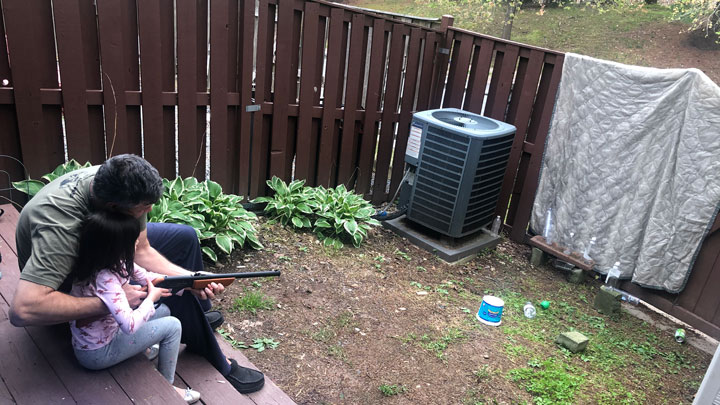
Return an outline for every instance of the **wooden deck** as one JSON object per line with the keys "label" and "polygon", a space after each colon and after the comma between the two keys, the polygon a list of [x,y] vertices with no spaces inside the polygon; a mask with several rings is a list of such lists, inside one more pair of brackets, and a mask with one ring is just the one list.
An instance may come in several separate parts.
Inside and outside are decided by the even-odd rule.
{"label": "wooden deck", "polygon": [[[46,327],[30,327],[20,328],[12,326],[8,319],[9,306],[19,278],[14,233],[19,214],[12,205],[0,205],[5,212],[0,218],[0,253],[2,255],[0,289],[0,404],[185,404],[149,361],[139,355],[107,370],[91,371],[82,368],[74,358],[70,342],[69,328],[62,325]],[[202,357],[181,350],[176,373],[175,384],[179,386],[185,384],[202,393],[202,404],[295,404],[292,400],[267,377],[263,389],[249,395],[241,395]],[[227,356],[235,359],[243,366],[255,368],[242,353],[234,349],[218,335],[218,340]]]}

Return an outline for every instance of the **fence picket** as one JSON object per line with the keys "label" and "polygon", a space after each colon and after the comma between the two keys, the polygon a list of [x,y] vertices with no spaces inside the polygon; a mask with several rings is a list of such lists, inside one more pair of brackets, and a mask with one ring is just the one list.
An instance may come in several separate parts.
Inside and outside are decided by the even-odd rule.
{"label": "fence picket", "polygon": [[464,110],[479,114],[483,114],[483,103],[485,98],[487,83],[491,64],[492,64],[495,42],[484,37],[480,42],[479,47],[476,47],[473,57],[471,71],[468,84],[468,88],[463,108]]}
{"label": "fence picket", "polygon": [[318,55],[322,56],[323,52],[318,46],[320,37],[324,37],[324,31],[319,31],[320,24],[319,7],[317,3],[307,3],[305,9],[303,37],[301,76],[296,155],[295,178],[306,180],[308,185],[314,184],[316,162],[313,158],[317,149],[317,134],[312,130],[313,116],[313,108],[315,104],[315,95],[319,94],[320,82],[316,80],[317,76],[316,72],[321,70],[322,65],[317,63]]}
{"label": "fence picket", "polygon": [[97,164],[105,160],[105,143],[102,118],[102,110],[96,106],[88,106],[86,89],[101,89],[99,57],[97,38],[97,26],[95,18],[95,9],[91,0],[70,0],[52,3],[55,24],[59,69],[62,83],[61,87],[68,153],[69,157],[84,163],[88,161]]}
{"label": "fence picket", "polygon": [[358,137],[356,130],[356,121],[358,104],[362,95],[362,85],[364,80],[365,62],[365,56],[367,48],[367,31],[365,25],[365,16],[361,14],[353,14],[352,19],[351,34],[345,98],[341,144],[337,181],[347,185],[352,188],[356,175],[354,169],[357,165]]}
{"label": "fence picket", "polygon": [[124,153],[142,154],[140,119],[140,104],[130,105],[127,91],[139,91],[139,75],[137,37],[137,10],[134,2],[107,0],[97,0],[98,26],[102,69],[103,97],[102,101],[104,106],[107,151],[108,157]]}
{"label": "fence picket", "polygon": [[175,71],[173,4],[172,0],[147,0],[138,2],[138,16],[140,55],[142,67],[142,98],[143,132],[145,157],[159,172],[164,178],[175,178],[175,131],[174,108],[164,108],[163,103],[163,92],[175,92]]}
{"label": "fence picket", "polygon": [[332,8],[330,18],[330,28],[328,36],[327,61],[327,67],[325,73],[325,84],[323,98],[323,107],[321,129],[319,143],[317,183],[328,188],[334,186],[334,172],[337,166],[337,148],[338,142],[336,128],[336,112],[338,92],[342,95],[342,88],[339,83],[343,76],[344,70],[343,58],[345,54],[346,43],[342,41],[344,25],[344,10],[337,8]]}
{"label": "fence picket", "polygon": [[518,58],[519,49],[516,45],[506,44],[505,48],[502,52],[498,51],[495,60],[491,82],[488,97],[486,111],[486,115],[499,120],[504,121],[508,103],[508,99],[512,86]]}
{"label": "fence picket", "polygon": [[20,0],[7,0],[2,2],[7,44],[9,48],[9,62],[13,70],[13,91],[22,156],[16,156],[24,161],[31,177],[37,178],[51,170],[64,161],[64,155],[61,122],[61,110],[59,106],[42,104],[41,88],[58,88],[58,82],[51,6],[49,2],[28,2]]}
{"label": "fence picket", "polygon": [[400,89],[405,40],[402,24],[393,24],[391,34],[390,52],[387,73],[385,93],[383,107],[381,128],[376,155],[376,167],[372,201],[374,205],[386,201],[386,190],[388,186],[387,182],[389,174],[390,161],[392,153],[398,102]]}
{"label": "fence picket", "polygon": [[405,154],[412,115],[412,109],[415,98],[415,93],[417,85],[419,60],[420,56],[420,45],[422,33],[419,28],[414,28],[410,31],[405,78],[403,89],[397,133],[392,164],[391,182],[389,191],[391,196],[395,194],[403,175]]}
{"label": "fence picket", "polygon": [[365,115],[363,123],[358,170],[358,179],[355,192],[363,194],[368,192],[372,176],[372,168],[376,143],[378,113],[382,83],[382,76],[386,62],[385,59],[387,44],[384,20],[378,18],[373,21],[372,44],[370,59],[370,69],[367,84],[367,93],[365,103]]}
{"label": "fence picket", "polygon": [[471,55],[474,42],[474,38],[466,34],[461,35],[456,35],[453,50],[453,54],[447,81],[447,88],[443,104],[444,108],[452,107],[461,109],[471,60]]}
{"label": "fence picket", "polygon": [[252,181],[251,174],[253,166],[261,163],[251,159],[252,154],[251,147],[255,148],[256,137],[254,125],[251,132],[251,121],[258,112],[249,112],[245,109],[250,105],[259,105],[253,98],[252,84],[253,80],[253,61],[255,14],[255,3],[243,1],[241,5],[240,51],[239,82],[239,96],[240,104],[238,112],[239,118],[240,153],[239,158],[240,163],[239,176],[239,190],[244,194],[252,198],[257,197],[257,193],[252,192]]}
{"label": "fence picket", "polygon": [[208,17],[206,0],[177,0],[177,23],[178,127],[178,170],[181,177],[193,176],[201,180],[205,178],[205,163],[206,105],[198,105],[198,92],[207,92],[206,60],[207,56],[207,21]]}

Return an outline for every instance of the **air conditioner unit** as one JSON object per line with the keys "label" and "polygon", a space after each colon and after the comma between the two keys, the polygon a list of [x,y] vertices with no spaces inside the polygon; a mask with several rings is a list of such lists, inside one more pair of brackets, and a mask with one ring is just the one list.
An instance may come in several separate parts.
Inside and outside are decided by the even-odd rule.
{"label": "air conditioner unit", "polygon": [[720,345],[717,349],[693,402],[693,405],[706,405],[704,404],[720,405]]}
{"label": "air conditioner unit", "polygon": [[415,174],[411,182],[411,188],[406,215],[407,219],[448,236],[457,238],[477,232],[492,223],[516,128],[512,125],[476,114],[453,108],[447,108],[414,113],[406,151],[405,162]]}

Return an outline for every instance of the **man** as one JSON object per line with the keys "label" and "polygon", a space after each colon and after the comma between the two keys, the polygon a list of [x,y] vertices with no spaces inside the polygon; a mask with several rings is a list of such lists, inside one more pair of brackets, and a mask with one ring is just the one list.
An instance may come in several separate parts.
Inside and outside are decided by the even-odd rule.
{"label": "man", "polygon": [[[21,277],[10,309],[10,321],[14,326],[47,325],[97,317],[107,314],[108,309],[98,297],[74,297],[66,294],[72,281],[71,271],[77,254],[79,225],[91,210],[107,210],[127,213],[139,219],[143,229],[137,241],[135,261],[148,270],[167,275],[185,275],[202,270],[201,250],[194,229],[184,225],[147,223],[147,214],[162,195],[162,181],[156,169],[142,158],[134,155],[120,155],[109,159],[101,165],[75,171],[60,177],[47,185],[25,205],[21,213],[16,231],[16,240]],[[210,300],[225,290],[223,285],[213,283],[203,290],[191,290],[180,296],[175,295],[162,300],[182,323],[182,342],[187,343],[187,348],[202,355],[242,394],[260,390],[264,384],[264,375],[258,371],[241,367],[236,362],[225,357],[219,347],[205,312],[210,309]],[[124,290],[132,307],[137,307],[147,294],[138,286],[125,285]],[[212,321],[221,322],[219,313],[211,311]]]}

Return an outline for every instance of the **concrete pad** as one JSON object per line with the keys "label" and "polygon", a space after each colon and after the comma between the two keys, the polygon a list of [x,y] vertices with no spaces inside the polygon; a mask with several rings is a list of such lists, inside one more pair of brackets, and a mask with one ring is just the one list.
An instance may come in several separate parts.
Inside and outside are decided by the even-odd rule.
{"label": "concrete pad", "polygon": [[594,301],[594,307],[601,313],[607,315],[616,315],[620,313],[622,294],[618,291],[607,287],[603,285],[599,290]]}
{"label": "concrete pad", "polygon": [[440,258],[448,263],[455,264],[464,259],[468,260],[481,251],[488,248],[492,248],[500,243],[501,238],[484,230],[461,238],[453,238],[446,236],[408,220],[404,214],[396,219],[382,221],[383,226],[406,238],[412,243],[426,250],[435,254]]}

